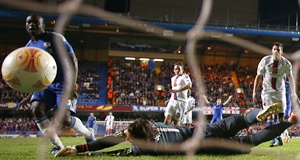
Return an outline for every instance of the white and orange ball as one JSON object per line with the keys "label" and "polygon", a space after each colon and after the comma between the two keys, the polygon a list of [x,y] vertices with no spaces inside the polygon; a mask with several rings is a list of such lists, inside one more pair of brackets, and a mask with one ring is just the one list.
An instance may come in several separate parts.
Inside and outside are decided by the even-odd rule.
{"label": "white and orange ball", "polygon": [[3,78],[7,85],[16,90],[22,92],[26,93],[30,93],[40,91],[48,87],[54,80],[56,76],[57,72],[57,66],[55,61],[53,57],[46,51],[39,48],[33,47],[22,47],[13,51],[4,59],[1,70]]}

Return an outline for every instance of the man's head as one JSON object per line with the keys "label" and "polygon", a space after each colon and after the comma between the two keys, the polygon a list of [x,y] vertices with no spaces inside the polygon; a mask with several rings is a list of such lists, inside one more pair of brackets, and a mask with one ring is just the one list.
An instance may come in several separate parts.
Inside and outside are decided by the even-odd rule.
{"label": "man's head", "polygon": [[281,55],[283,54],[283,45],[281,43],[277,42],[276,41],[273,45],[272,49],[272,53],[273,59],[277,61],[281,59]]}
{"label": "man's head", "polygon": [[182,64],[180,63],[175,63],[174,66],[174,73],[177,75],[182,75],[184,71],[184,68]]}
{"label": "man's head", "polygon": [[136,145],[136,143],[134,143],[134,139],[137,139],[151,141],[155,139],[159,133],[155,127],[147,120],[142,119],[138,119],[138,120],[128,126],[127,131],[126,129],[124,133],[126,136],[126,140],[130,141],[133,145]]}
{"label": "man's head", "polygon": [[217,99],[216,103],[217,101],[217,105],[219,105],[223,102],[222,101],[219,97],[219,99]]}
{"label": "man's head", "polygon": [[26,30],[30,36],[37,36],[43,34],[45,31],[45,26],[43,17],[39,16],[41,15],[35,14],[33,14],[29,15],[26,19],[26,26],[25,24]]}

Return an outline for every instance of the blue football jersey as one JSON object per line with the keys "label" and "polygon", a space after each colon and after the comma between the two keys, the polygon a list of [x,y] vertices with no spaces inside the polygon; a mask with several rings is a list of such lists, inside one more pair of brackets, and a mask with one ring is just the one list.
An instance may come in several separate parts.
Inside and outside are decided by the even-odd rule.
{"label": "blue football jersey", "polygon": [[55,36],[60,36],[63,41],[64,45],[66,48],[70,56],[72,57],[75,55],[74,51],[72,47],[69,43],[65,38],[64,36],[58,33],[52,32],[45,32],[39,40],[35,42],[36,41],[31,40],[28,42],[26,46],[36,47],[44,50],[51,54],[55,60],[57,64],[57,74],[55,79],[52,83],[63,82],[64,78],[64,72],[61,64],[59,58],[59,54],[57,48],[56,50],[54,39],[55,41]]}

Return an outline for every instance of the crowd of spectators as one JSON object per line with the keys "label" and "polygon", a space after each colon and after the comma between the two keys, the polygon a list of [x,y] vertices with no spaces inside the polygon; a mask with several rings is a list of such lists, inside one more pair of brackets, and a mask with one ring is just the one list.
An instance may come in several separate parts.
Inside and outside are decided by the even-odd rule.
{"label": "crowd of spectators", "polygon": [[[249,108],[258,107],[262,107],[262,105],[261,99],[259,102],[255,103],[253,103],[252,94],[254,81],[256,73],[256,68],[246,67],[238,67],[236,70],[239,86],[239,87],[243,89],[244,98],[243,96],[245,103],[243,104]],[[261,92],[262,88],[261,87],[256,91]],[[261,93],[257,93],[258,95]]]}
{"label": "crowd of spectators", "polygon": [[[0,84],[0,103],[14,102],[18,102],[22,100],[23,98],[27,96],[27,94],[19,92],[10,88],[4,81],[2,77],[2,73],[1,75]],[[4,58],[3,56],[0,56],[0,66],[2,66],[2,61],[3,63]]]}
{"label": "crowd of spectators", "polygon": [[80,104],[82,100],[84,102],[97,101],[100,97],[99,92],[100,88],[99,81],[100,80],[99,69],[100,69],[96,62],[85,62],[85,61],[79,63],[78,72],[78,77],[77,81],[79,94],[79,99],[78,103]]}
{"label": "crowd of spectators", "polygon": [[35,134],[37,133],[37,129],[36,124],[32,118],[26,117],[9,117],[7,118],[0,118],[0,123],[1,129],[0,133],[3,134],[25,134],[23,135],[30,134]]}
{"label": "crowd of spectators", "polygon": [[[78,104],[83,105],[88,102],[94,101],[97,106],[97,101],[100,97],[99,91],[103,89],[107,91],[107,95],[100,95],[103,96],[107,96],[107,104],[128,105],[149,105],[154,106],[163,104],[158,101],[165,101],[170,98],[170,93],[167,91],[171,88],[170,84],[170,80],[173,75],[173,68],[174,62],[163,62],[158,70],[154,68],[148,67],[147,63],[140,61],[128,61],[121,59],[109,61],[107,77],[100,77],[99,73],[100,66],[95,62],[80,62],[79,65],[78,79],[77,83],[79,88],[79,95]],[[253,83],[256,72],[255,68],[233,65],[224,64],[220,65],[217,64],[213,65],[201,65],[200,67],[207,97],[210,102],[214,102],[219,98],[226,100],[230,94],[234,96],[228,104],[229,107],[239,107],[244,108],[261,107],[261,102],[253,103],[252,97]],[[0,84],[0,103],[13,102],[20,102],[27,94],[18,92],[10,88],[1,77]],[[107,78],[107,86],[102,88],[99,82],[100,78]],[[189,71],[189,67],[186,64],[185,71],[193,80],[193,74]],[[232,72],[236,73],[238,85],[233,82],[233,77]],[[196,85],[193,85],[192,91],[192,95],[195,96],[196,90]],[[163,85],[163,90],[156,90],[156,85]],[[237,93],[237,88],[241,88],[241,93]],[[0,62],[4,61],[2,56]],[[300,82],[296,83],[300,86]]]}
{"label": "crowd of spectators", "polygon": [[[128,61],[119,59],[114,61],[110,60],[107,73],[107,85],[105,89],[113,96],[109,98],[108,104],[127,105],[149,105],[154,106],[158,105],[158,100],[166,100],[170,97],[170,93],[167,91],[171,88],[170,84],[170,80],[173,75],[174,62],[166,62],[162,63],[159,69],[148,67],[147,63],[139,61]],[[237,107],[244,108],[261,107],[261,102],[254,104],[252,98],[252,94],[254,78],[256,73],[256,69],[250,67],[222,64],[224,65],[201,65],[200,67],[205,88],[206,94],[210,102],[215,102],[217,98],[221,98],[222,100],[226,100],[231,95],[235,96],[228,104],[229,107]],[[99,82],[100,78],[99,71],[99,66],[89,62],[80,63],[78,81],[80,95],[79,99],[89,99],[94,100],[100,97],[99,93],[100,87]],[[16,133],[29,131],[36,132],[36,127],[34,121],[28,118],[8,118],[0,119],[1,129],[1,133]],[[1,77],[0,84],[0,96],[1,103],[12,102],[20,102],[27,94],[21,93],[9,88]],[[253,133],[260,130],[260,129],[265,127],[261,124],[242,131],[240,134],[244,134]],[[299,135],[298,131],[300,127],[300,125],[295,125],[288,129],[292,135]],[[185,72],[193,79],[194,78],[187,65],[185,68]],[[164,90],[160,91],[156,91],[156,85],[162,85]],[[192,92],[194,97],[197,91],[195,85],[193,85]],[[241,88],[241,92],[237,93],[237,88]],[[237,77],[237,84],[232,80]],[[233,77],[232,71],[236,73],[236,77]],[[120,124],[118,128],[125,128]],[[0,58],[0,62],[2,62],[4,58]],[[300,82],[296,82],[298,86],[300,86]],[[297,94],[300,94],[299,89]]]}
{"label": "crowd of spectators", "polygon": [[141,61],[134,61],[116,60],[111,66],[110,71],[110,75],[107,77],[111,77],[112,81],[110,83],[108,90],[114,90],[114,95],[112,104],[125,105],[157,105],[157,96],[154,89],[156,82],[156,70],[145,65],[141,65]]}
{"label": "crowd of spectators", "polygon": [[[214,104],[217,100],[217,99],[221,98],[223,102],[231,95],[235,95],[236,94],[234,85],[231,76],[231,70],[229,65],[221,65],[215,64],[217,65],[203,65],[201,68],[202,76],[204,83],[206,91],[206,95],[209,102],[214,102]],[[237,106],[233,103],[237,103],[237,98],[233,98],[232,102],[231,100],[231,105]]]}

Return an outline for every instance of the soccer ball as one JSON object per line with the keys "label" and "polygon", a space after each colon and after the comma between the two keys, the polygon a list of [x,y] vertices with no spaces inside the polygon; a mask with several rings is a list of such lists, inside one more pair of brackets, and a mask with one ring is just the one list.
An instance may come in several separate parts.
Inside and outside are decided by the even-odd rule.
{"label": "soccer ball", "polygon": [[53,57],[47,52],[39,48],[33,47],[22,47],[13,51],[5,58],[3,62],[1,72],[2,70],[2,76],[7,85],[15,90],[26,93],[30,93],[40,91],[48,87],[54,80],[56,76],[57,72],[57,66],[55,61]]}

